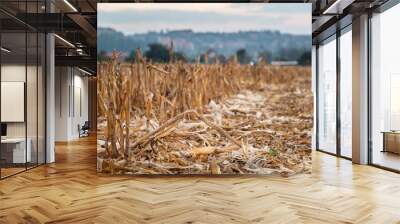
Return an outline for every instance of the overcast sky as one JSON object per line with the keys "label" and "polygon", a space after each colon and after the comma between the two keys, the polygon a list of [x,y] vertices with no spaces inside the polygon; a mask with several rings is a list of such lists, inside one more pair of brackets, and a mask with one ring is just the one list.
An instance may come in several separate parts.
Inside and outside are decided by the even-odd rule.
{"label": "overcast sky", "polygon": [[172,30],[183,29],[191,29],[198,32],[232,32],[254,30],[278,30],[285,33],[302,34],[311,34],[311,4],[303,3],[280,3],[278,4],[266,3],[167,3],[98,3],[98,27],[111,27],[126,34],[143,33],[150,31]]}

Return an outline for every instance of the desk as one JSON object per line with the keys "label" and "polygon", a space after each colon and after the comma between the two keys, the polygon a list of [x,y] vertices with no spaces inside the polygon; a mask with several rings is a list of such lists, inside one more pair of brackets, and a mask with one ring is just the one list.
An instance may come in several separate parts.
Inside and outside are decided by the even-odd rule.
{"label": "desk", "polygon": [[4,138],[6,139],[1,139],[1,159],[8,163],[18,164],[22,163],[31,162],[31,145],[32,143],[30,138],[28,138],[26,142],[28,143],[26,149],[26,153],[25,150],[25,138]]}
{"label": "desk", "polygon": [[393,153],[400,154],[400,131],[386,131],[381,133],[383,133],[383,151],[381,152],[391,152]]}

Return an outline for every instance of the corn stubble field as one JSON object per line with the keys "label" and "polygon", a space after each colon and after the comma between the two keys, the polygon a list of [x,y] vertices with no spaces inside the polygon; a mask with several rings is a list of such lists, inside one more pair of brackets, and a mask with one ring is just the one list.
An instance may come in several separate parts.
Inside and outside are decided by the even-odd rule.
{"label": "corn stubble field", "polygon": [[134,63],[118,63],[115,56],[113,61],[98,64],[98,171],[116,174],[279,174],[284,176],[311,171],[311,131],[313,124],[313,99],[311,89],[311,72],[309,67],[276,67],[264,64],[252,65],[243,65],[233,62],[225,64],[193,64],[174,62],[167,64],[153,64],[146,61],[139,52]]}

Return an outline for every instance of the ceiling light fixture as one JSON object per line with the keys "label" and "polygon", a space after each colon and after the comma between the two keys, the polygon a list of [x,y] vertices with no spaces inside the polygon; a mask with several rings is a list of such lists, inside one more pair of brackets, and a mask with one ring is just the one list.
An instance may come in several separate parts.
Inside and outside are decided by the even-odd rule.
{"label": "ceiling light fixture", "polygon": [[75,48],[75,45],[74,45],[70,42],[60,36],[56,34],[53,35],[58,38],[58,39],[62,41],[68,45],[73,48]]}
{"label": "ceiling light fixture", "polygon": [[1,47],[1,49],[0,47],[1,51],[3,51],[7,53],[10,53],[12,51],[4,47]]}
{"label": "ceiling light fixture", "polygon": [[332,9],[336,8],[338,4],[340,1],[341,0],[337,0],[332,4],[325,10],[324,11],[322,14],[330,14]]}
{"label": "ceiling light fixture", "polygon": [[327,8],[322,14],[326,15],[329,14],[336,14],[336,15],[344,13],[343,12],[343,10],[353,3],[356,0],[337,0]]}
{"label": "ceiling light fixture", "polygon": [[74,12],[78,12],[78,11],[68,0],[64,0],[64,3],[68,5]]}
{"label": "ceiling light fixture", "polygon": [[77,48],[76,51],[78,55],[84,55],[84,53],[83,49],[79,48]]}
{"label": "ceiling light fixture", "polygon": [[89,72],[78,67],[78,71],[79,70],[84,73],[90,76],[93,74]]}

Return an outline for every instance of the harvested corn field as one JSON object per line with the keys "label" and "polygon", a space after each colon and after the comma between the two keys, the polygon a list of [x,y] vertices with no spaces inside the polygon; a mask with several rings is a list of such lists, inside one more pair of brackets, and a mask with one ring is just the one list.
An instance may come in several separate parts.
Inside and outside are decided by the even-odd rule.
{"label": "harvested corn field", "polygon": [[313,117],[313,99],[311,91],[311,76],[309,67],[276,67],[264,64],[250,65],[243,65],[233,62],[222,64],[190,64],[184,63],[150,64],[139,53],[135,63],[118,63],[115,56],[112,61],[98,64],[98,171],[115,174],[270,174],[274,173],[286,176],[303,172],[311,172],[311,133]]}

